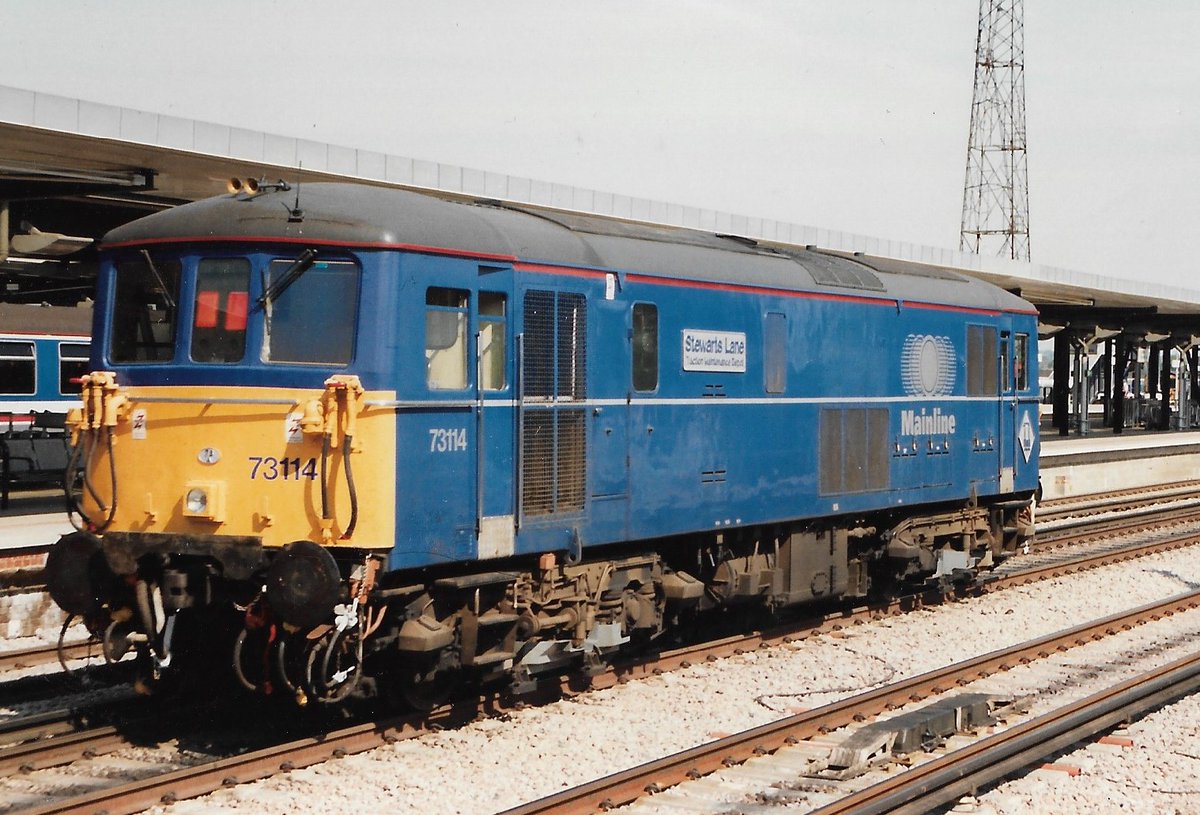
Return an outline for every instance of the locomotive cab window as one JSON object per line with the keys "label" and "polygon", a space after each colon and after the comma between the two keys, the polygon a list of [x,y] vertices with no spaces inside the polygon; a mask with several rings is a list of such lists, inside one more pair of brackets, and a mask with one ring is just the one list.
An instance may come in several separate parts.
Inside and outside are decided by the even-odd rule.
{"label": "locomotive cab window", "polygon": [[191,345],[191,357],[193,361],[206,363],[239,362],[244,358],[248,303],[248,290],[250,275],[250,264],[244,258],[231,259],[204,259],[200,261],[196,277],[196,288]]}
{"label": "locomotive cab window", "polygon": [[33,342],[19,342],[5,341],[0,343],[0,392],[9,395],[24,395],[36,393],[36,362]]}
{"label": "locomotive cab window", "polygon": [[433,390],[461,390],[466,388],[468,383],[467,354],[467,332],[469,293],[465,290],[437,287],[429,287],[426,296],[426,340],[425,351],[427,378],[427,386]]}
{"label": "locomotive cab window", "polygon": [[503,390],[507,387],[506,374],[506,314],[507,298],[503,293],[479,292],[479,334],[480,386],[485,390]]}
{"label": "locomotive cab window", "polygon": [[633,307],[632,348],[632,384],[636,391],[655,391],[658,386],[659,360],[658,325],[657,306],[647,303],[636,303]]}
{"label": "locomotive cab window", "polygon": [[271,261],[265,283],[266,290],[291,278],[280,291],[263,304],[266,316],[263,361],[336,365],[346,365],[351,361],[357,321],[360,271],[356,263],[349,261],[314,261],[296,273],[298,259],[290,258]]}
{"label": "locomotive cab window", "polygon": [[147,251],[140,256],[119,262],[116,271],[116,286],[110,343],[110,357],[115,362],[164,362],[174,359],[177,306],[182,265],[176,260],[155,258]]}
{"label": "locomotive cab window", "polygon": [[59,394],[64,395],[81,394],[82,387],[78,379],[88,372],[90,352],[90,345],[85,343],[60,343],[59,348]]}

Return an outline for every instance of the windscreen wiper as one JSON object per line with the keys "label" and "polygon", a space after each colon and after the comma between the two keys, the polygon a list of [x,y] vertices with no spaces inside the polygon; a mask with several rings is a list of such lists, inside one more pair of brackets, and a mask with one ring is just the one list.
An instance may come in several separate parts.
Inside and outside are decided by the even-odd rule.
{"label": "windscreen wiper", "polygon": [[156,279],[161,288],[163,297],[168,308],[173,310],[176,308],[176,304],[169,288],[159,271],[150,254],[149,250],[143,249],[141,252],[146,262],[149,269]]}
{"label": "windscreen wiper", "polygon": [[280,296],[306,271],[312,266],[318,255],[317,249],[312,248],[304,250],[290,266],[274,281],[267,287],[257,301],[259,307],[265,307]]}

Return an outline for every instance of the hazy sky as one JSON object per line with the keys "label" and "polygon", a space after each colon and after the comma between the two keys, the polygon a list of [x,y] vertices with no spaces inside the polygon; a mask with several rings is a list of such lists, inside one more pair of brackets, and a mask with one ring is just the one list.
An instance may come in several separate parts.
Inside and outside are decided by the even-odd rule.
{"label": "hazy sky", "polygon": [[[958,248],[978,9],[977,0],[779,0],[775,2],[494,2],[442,2],[395,0],[325,2],[0,0],[0,84],[606,191],[948,248]],[[1200,2],[1194,0],[1027,0],[1025,10],[1025,62],[1032,252],[1034,261],[1092,273],[1200,288],[1193,271],[1200,199]]]}

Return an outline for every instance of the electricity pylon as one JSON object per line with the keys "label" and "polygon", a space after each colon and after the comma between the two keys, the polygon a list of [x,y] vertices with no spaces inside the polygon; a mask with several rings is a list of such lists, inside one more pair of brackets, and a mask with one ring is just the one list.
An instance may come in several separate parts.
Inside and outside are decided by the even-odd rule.
{"label": "electricity pylon", "polygon": [[1023,52],[1023,0],[980,0],[973,99],[962,212],[960,249],[978,254],[990,254],[1025,260],[1030,259],[1030,247]]}

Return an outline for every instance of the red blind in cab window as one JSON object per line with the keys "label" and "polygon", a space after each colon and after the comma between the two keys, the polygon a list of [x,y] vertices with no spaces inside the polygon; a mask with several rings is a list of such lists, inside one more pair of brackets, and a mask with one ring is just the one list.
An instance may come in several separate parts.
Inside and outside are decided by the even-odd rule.
{"label": "red blind in cab window", "polygon": [[232,331],[244,331],[246,327],[248,308],[248,292],[229,292],[227,299],[226,329]]}
{"label": "red blind in cab window", "polygon": [[197,293],[195,317],[195,328],[215,328],[217,324],[217,315],[219,307],[220,293],[216,291],[202,291]]}

